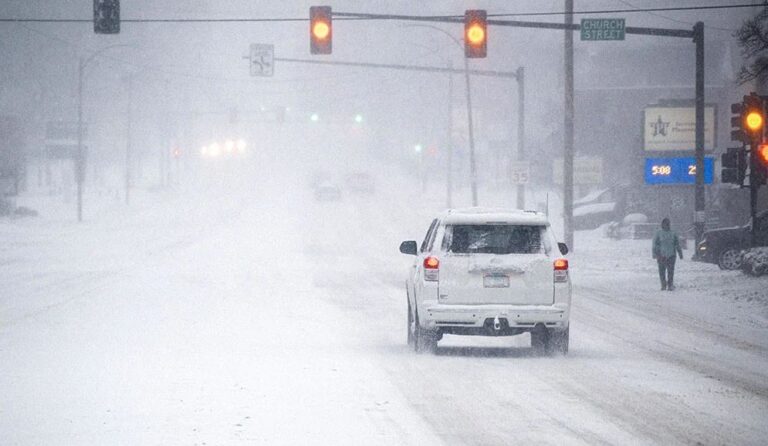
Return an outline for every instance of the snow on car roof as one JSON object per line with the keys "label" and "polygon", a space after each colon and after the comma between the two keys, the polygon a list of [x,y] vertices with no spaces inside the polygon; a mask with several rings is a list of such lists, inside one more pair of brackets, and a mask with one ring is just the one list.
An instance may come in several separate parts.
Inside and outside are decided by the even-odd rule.
{"label": "snow on car roof", "polygon": [[540,212],[514,209],[494,208],[472,207],[473,208],[453,209],[447,211],[442,220],[447,224],[471,224],[494,223],[529,224],[546,225],[550,225],[546,215]]}

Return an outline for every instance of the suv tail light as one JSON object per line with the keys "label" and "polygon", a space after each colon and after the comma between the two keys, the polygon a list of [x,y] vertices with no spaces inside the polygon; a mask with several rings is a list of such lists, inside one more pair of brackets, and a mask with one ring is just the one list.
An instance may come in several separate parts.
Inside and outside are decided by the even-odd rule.
{"label": "suv tail light", "polygon": [[554,268],[554,282],[568,282],[568,269],[569,265],[567,259],[561,259],[556,259],[553,264]]}
{"label": "suv tail light", "polygon": [[438,258],[431,256],[429,256],[424,259],[423,265],[424,267],[424,280],[433,282],[438,281],[439,273],[439,265],[440,263]]}

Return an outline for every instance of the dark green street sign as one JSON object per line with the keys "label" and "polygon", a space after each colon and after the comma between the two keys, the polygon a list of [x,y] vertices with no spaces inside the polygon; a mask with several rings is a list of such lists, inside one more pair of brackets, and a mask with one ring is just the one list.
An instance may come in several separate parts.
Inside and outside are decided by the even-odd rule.
{"label": "dark green street sign", "polygon": [[582,19],[580,28],[582,41],[602,41],[625,40],[625,18],[605,18],[603,19]]}

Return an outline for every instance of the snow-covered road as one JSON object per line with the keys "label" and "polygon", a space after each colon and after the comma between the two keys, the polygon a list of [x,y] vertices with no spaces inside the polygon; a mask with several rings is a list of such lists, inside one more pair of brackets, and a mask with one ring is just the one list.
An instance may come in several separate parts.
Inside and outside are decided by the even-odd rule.
{"label": "snow-covered road", "polygon": [[298,180],[292,189],[273,181],[247,181],[144,197],[145,205],[101,214],[80,225],[44,217],[33,220],[0,221],[0,444],[513,444],[764,444],[768,438],[768,316],[765,280],[720,271],[714,265],[679,263],[676,292],[659,292],[647,241],[611,241],[591,232],[579,233],[571,260],[575,282],[570,355],[545,359],[530,355],[527,335],[504,339],[445,337],[436,355],[415,354],[405,345],[405,272],[410,260],[396,251],[401,239],[421,237],[435,208],[380,186],[375,198],[347,195],[341,203],[316,203]]}

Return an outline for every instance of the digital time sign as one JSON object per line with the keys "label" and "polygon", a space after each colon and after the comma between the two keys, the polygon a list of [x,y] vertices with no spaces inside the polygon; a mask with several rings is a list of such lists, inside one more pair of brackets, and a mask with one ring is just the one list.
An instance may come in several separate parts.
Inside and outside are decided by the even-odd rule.
{"label": "digital time sign", "polygon": [[[695,184],[696,170],[696,161],[694,157],[679,157],[675,158],[646,158],[644,172],[645,184],[650,185],[658,185]],[[704,158],[704,184],[710,184],[713,182],[714,158]]]}

